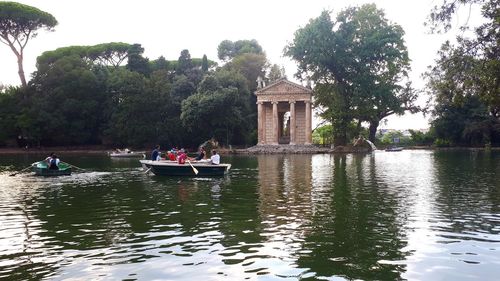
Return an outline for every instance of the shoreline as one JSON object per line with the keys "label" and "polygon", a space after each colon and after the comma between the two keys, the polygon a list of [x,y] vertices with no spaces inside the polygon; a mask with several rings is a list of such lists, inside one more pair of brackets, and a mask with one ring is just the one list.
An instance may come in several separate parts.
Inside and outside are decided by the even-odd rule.
{"label": "shoreline", "polygon": [[[59,154],[78,154],[101,155],[108,155],[108,153],[114,150],[110,148],[90,146],[88,147],[78,146],[80,147],[53,147],[31,148],[26,149],[20,148],[0,148],[0,155],[25,154],[49,154],[52,152]],[[272,151],[258,151],[247,148],[218,148],[218,152],[225,155],[234,154],[245,154],[249,155],[258,154],[316,154],[320,153],[327,154],[338,154],[361,153],[368,153],[365,151],[352,151],[348,150],[342,151],[335,151],[329,148],[325,148],[313,146],[306,150],[293,150],[293,147],[275,146]],[[423,150],[446,151],[462,150],[477,151],[483,151],[487,150],[496,151],[500,151],[500,147],[492,147],[488,149],[484,147],[441,147],[419,146],[411,146],[409,147],[404,147],[404,150]],[[148,154],[148,150],[143,149],[137,151],[146,151]],[[385,151],[382,148],[376,150]]]}

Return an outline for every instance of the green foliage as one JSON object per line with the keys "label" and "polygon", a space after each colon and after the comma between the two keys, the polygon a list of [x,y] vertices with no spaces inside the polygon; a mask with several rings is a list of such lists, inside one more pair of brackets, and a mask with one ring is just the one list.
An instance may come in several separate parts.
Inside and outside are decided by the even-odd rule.
{"label": "green foliage", "polygon": [[102,115],[106,101],[104,81],[99,79],[90,64],[76,56],[67,56],[59,59],[53,63],[51,67],[38,71],[32,81],[31,96],[32,105],[26,109],[25,122],[26,127],[22,127],[30,137],[42,143],[61,144],[71,144],[98,143],[101,135],[100,130]]}
{"label": "green foliage", "polygon": [[[480,5],[484,22],[474,30],[475,36],[464,37],[459,36],[455,45],[445,41],[438,53],[439,57],[432,68],[426,73],[427,81],[427,88],[435,103],[432,113],[434,117],[432,125],[435,129],[438,138],[452,145],[469,145],[500,144],[500,74],[500,50],[498,44],[500,40],[499,20],[500,2],[492,0],[466,0],[454,1],[444,0],[443,5],[434,9],[431,14],[429,22],[434,31],[443,26],[445,31],[450,28],[450,21],[456,12],[464,5]],[[465,26],[461,28],[469,28]]]}
{"label": "green foliage", "polygon": [[147,80],[139,73],[121,69],[111,74],[109,84],[110,88],[114,94],[114,99],[117,103],[114,111],[111,116],[109,127],[107,132],[114,143],[125,145],[139,146],[152,145],[156,143],[161,131],[159,124],[163,121],[161,115],[163,111],[163,107],[168,105],[166,100],[167,96],[163,93],[149,90],[147,86]]}
{"label": "green foliage", "polygon": [[325,145],[332,144],[333,142],[333,129],[332,125],[324,125],[314,130],[313,134],[312,135],[313,142],[314,144]]}
{"label": "green foliage", "polygon": [[355,119],[363,121],[373,122],[375,132],[379,121],[390,114],[401,113],[413,106],[412,104],[416,97],[414,92],[406,90],[399,83],[406,77],[409,66],[408,54],[403,39],[404,32],[400,26],[388,22],[383,12],[377,9],[374,4],[369,4],[359,7],[351,7],[339,13],[335,20],[331,20],[329,12],[325,11],[317,18],[313,19],[304,27],[296,31],[293,42],[286,47],[284,54],[297,61],[299,69],[297,76],[303,78],[309,78],[315,82],[315,104],[323,109],[321,116],[333,124],[336,145],[345,145],[347,141],[347,130],[350,122]]}
{"label": "green foliage", "polygon": [[207,72],[209,68],[207,56],[205,55],[203,55],[201,68],[203,72]]}
{"label": "green foliage", "polygon": [[488,114],[486,107],[477,96],[471,96],[462,99],[460,103],[443,103],[437,104],[433,112],[435,118],[431,124],[436,131],[436,137],[447,140],[453,145],[483,145],[491,142],[497,144],[500,139],[500,122],[495,118]]}
{"label": "green foliage", "polygon": [[276,64],[273,64],[270,68],[267,77],[268,82],[271,83],[272,83],[277,80],[282,78],[286,78],[286,73],[284,68],[282,65],[281,67]]}
{"label": "green foliage", "polygon": [[130,62],[129,54],[135,55],[133,51],[136,47],[127,43],[117,42],[111,42],[88,47],[87,56],[91,59],[103,65],[110,65],[116,68],[120,66],[125,59],[129,58],[129,64]]}
{"label": "green foliage", "polygon": [[170,62],[166,60],[163,56],[160,56],[158,59],[151,62],[151,67],[152,71],[163,70],[168,71],[170,68]]}
{"label": "green foliage", "polygon": [[378,135],[378,141],[380,144],[387,145],[395,145],[393,144],[402,145],[406,145],[410,144],[411,139],[407,136],[404,136],[402,132],[400,131],[389,131],[382,135]]}
{"label": "green foliage", "polygon": [[[144,50],[140,44],[129,45],[125,43],[113,42],[92,46],[69,46],[46,52],[37,58],[37,69],[29,86],[22,89],[0,88],[0,145],[12,145],[17,137],[31,145],[61,145],[104,144],[118,146],[145,147],[160,143],[164,146],[195,146],[213,136],[225,144],[248,144],[256,141],[255,98],[249,91],[250,83],[246,75],[251,79],[262,72],[266,62],[264,54],[254,57],[244,53],[223,67],[215,69],[216,63],[206,58],[191,58],[187,50],[183,51],[178,61],[168,61],[162,57],[152,61],[142,56]],[[128,59],[126,67],[122,66],[124,59]]]}
{"label": "green foliage", "polygon": [[248,125],[246,118],[249,111],[248,104],[248,100],[250,96],[245,82],[245,78],[238,73],[225,71],[220,71],[208,76],[200,83],[199,92],[185,99],[182,103],[182,110],[181,119],[185,127],[191,132],[195,133],[196,139],[201,140],[214,137],[226,144],[230,143],[235,144],[244,143],[246,137],[244,134]]}
{"label": "green foliage", "polygon": [[257,89],[257,85],[256,81],[258,76],[265,77],[265,70],[267,66],[267,59],[264,54],[244,53],[234,58],[223,67],[228,70],[237,72],[241,74],[246,78],[247,82],[247,86],[252,93]]}
{"label": "green foliage", "polygon": [[7,87],[0,89],[0,147],[6,144],[11,136],[15,136],[19,133],[15,125],[17,122],[18,114],[21,108],[22,98],[22,89],[15,87]]}
{"label": "green foliage", "polygon": [[133,44],[129,49],[127,69],[140,73],[145,76],[148,76],[151,72],[148,59],[143,57],[142,55],[144,51],[140,44]]}
{"label": "green foliage", "polygon": [[447,140],[442,139],[438,138],[434,141],[434,145],[437,147],[448,147],[450,146],[450,142]]}
{"label": "green foliage", "polygon": [[182,50],[179,58],[176,70],[178,74],[187,74],[185,73],[193,67],[193,66],[190,53],[189,52],[187,49],[183,49],[185,50]]}
{"label": "green foliage", "polygon": [[57,20],[50,14],[34,7],[14,2],[4,2],[0,2],[0,41],[10,47],[18,59],[19,74],[23,87],[26,87],[27,83],[24,75],[23,62],[23,55],[24,49],[30,38],[37,37],[37,30],[44,28],[49,31],[52,31],[57,24]]}
{"label": "green foliage", "polygon": [[249,53],[256,54],[263,54],[262,48],[256,40],[252,39],[253,40],[240,40],[233,42],[229,40],[225,40],[220,43],[217,49],[218,51],[218,58],[224,61],[228,61],[240,55]]}
{"label": "green foliage", "polygon": [[420,131],[413,130],[409,130],[409,131],[411,135],[411,144],[414,145],[423,145],[428,146],[433,144],[435,140],[435,133],[434,129],[432,129],[425,133]]}

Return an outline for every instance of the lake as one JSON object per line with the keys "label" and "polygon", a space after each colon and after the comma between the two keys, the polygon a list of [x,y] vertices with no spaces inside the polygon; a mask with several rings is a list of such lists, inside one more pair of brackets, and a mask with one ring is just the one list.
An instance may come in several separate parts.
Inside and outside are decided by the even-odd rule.
{"label": "lake", "polygon": [[87,170],[66,177],[42,178],[26,174],[10,175],[46,155],[0,155],[0,279],[21,280],[322,280],[498,280],[500,273],[500,151],[439,151],[408,150],[400,152],[377,151],[366,155],[290,155],[222,156],[222,162],[232,163],[232,169],[225,178],[169,178],[144,174],[137,159],[111,159],[106,156],[62,155],[62,160]]}

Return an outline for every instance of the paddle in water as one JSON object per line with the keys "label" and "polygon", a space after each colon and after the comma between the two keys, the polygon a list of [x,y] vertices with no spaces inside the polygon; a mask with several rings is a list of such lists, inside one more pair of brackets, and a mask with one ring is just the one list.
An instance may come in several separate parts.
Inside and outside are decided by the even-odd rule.
{"label": "paddle in water", "polygon": [[189,160],[187,160],[187,161],[193,170],[193,171],[195,174],[196,175],[200,172],[193,166]]}
{"label": "paddle in water", "polygon": [[27,170],[32,168],[34,164],[37,164],[35,163],[37,162],[31,164],[31,165],[17,172],[15,172],[9,175],[10,176],[14,176]]}

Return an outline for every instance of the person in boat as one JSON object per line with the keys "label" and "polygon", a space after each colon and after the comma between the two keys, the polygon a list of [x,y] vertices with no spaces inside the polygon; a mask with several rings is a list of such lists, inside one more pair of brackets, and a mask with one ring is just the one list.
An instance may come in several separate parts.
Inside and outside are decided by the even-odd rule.
{"label": "person in boat", "polygon": [[49,169],[52,170],[59,170],[59,165],[60,161],[56,154],[51,153],[51,158],[49,162]]}
{"label": "person in boat", "polygon": [[212,150],[212,155],[210,159],[211,160],[211,164],[217,165],[220,164],[220,157],[217,153],[216,150]]}
{"label": "person in boat", "polygon": [[151,159],[153,161],[158,161],[158,157],[160,154],[160,145],[157,145],[153,151],[152,150]]}
{"label": "person in boat", "polygon": [[189,160],[194,161],[192,160],[196,161],[199,161],[205,159],[206,159],[206,153],[204,147],[200,147],[199,151],[198,152],[196,157],[194,158],[190,158],[188,157]]}
{"label": "person in boat", "polygon": [[178,152],[177,156],[178,164],[185,164],[185,162],[187,158],[187,154],[186,154],[184,149],[183,148]]}
{"label": "person in boat", "polygon": [[44,161],[48,164],[46,165],[50,166],[51,159],[56,155],[54,153],[50,153],[50,154]]}
{"label": "person in boat", "polygon": [[172,148],[167,154],[168,159],[171,161],[176,161],[176,155],[174,150]]}

